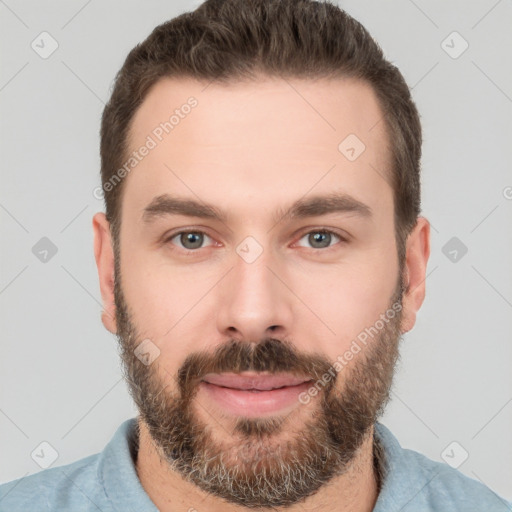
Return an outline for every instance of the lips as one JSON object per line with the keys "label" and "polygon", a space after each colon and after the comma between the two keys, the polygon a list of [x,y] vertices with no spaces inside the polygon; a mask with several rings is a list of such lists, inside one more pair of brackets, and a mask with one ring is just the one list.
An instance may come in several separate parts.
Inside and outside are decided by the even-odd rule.
{"label": "lips", "polygon": [[228,373],[216,374],[215,373],[207,374],[202,380],[206,382],[218,386],[233,389],[248,391],[252,390],[257,391],[267,391],[287,387],[297,386],[311,380],[306,377],[300,377],[288,374],[277,374],[267,375],[259,373],[250,373],[246,372],[241,374]]}

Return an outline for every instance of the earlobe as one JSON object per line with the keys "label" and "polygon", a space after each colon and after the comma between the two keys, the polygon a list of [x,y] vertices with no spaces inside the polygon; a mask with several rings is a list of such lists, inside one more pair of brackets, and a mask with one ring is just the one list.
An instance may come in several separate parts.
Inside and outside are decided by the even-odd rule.
{"label": "earlobe", "polygon": [[428,260],[430,253],[430,225],[427,219],[423,217],[419,217],[416,225],[409,235],[407,241],[405,269],[404,268],[406,289],[403,296],[402,303],[403,309],[401,327],[402,333],[406,333],[412,329],[416,321],[416,315],[424,300],[425,296],[425,287],[426,271]]}
{"label": "earlobe", "polygon": [[110,225],[104,213],[100,212],[94,215],[93,220],[94,244],[94,251],[98,274],[103,305],[102,316],[102,322],[106,329],[114,334],[117,332],[116,317],[116,311],[114,297],[114,273],[115,269],[114,255],[111,237]]}

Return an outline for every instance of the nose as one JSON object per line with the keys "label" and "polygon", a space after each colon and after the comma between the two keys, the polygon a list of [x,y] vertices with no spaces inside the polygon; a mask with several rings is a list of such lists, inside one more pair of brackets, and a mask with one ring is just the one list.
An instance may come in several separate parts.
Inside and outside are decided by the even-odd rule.
{"label": "nose", "polygon": [[273,258],[269,250],[264,250],[255,261],[249,262],[235,252],[233,259],[233,268],[221,282],[218,297],[218,312],[217,317],[218,329],[223,336],[236,338],[255,343],[266,337],[285,337],[290,333],[292,322],[292,295],[283,282],[287,282],[284,271],[278,264],[277,258]]}

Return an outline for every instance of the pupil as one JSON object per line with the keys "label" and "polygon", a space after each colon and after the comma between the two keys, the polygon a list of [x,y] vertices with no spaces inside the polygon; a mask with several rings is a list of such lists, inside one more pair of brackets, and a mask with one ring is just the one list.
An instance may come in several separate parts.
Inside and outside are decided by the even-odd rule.
{"label": "pupil", "polygon": [[202,244],[202,234],[198,233],[191,232],[189,233],[185,233],[181,235],[181,242],[184,247],[190,249],[199,248]]}

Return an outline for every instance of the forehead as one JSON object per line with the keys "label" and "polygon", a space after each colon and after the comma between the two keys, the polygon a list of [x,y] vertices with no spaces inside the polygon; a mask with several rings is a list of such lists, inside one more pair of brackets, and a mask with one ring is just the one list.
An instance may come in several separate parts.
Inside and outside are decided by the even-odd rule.
{"label": "forehead", "polygon": [[[162,124],[171,119],[172,133],[163,133],[175,138],[179,134],[191,144],[200,139],[202,143],[226,142],[226,136],[234,142],[255,145],[259,142],[250,138],[258,128],[266,132],[271,125],[281,136],[276,144],[298,141],[297,137],[308,140],[313,144],[326,137],[324,146],[335,144],[350,131],[366,143],[372,144],[377,140],[385,138],[383,114],[373,88],[366,82],[350,78],[305,80],[265,77],[252,81],[220,83],[184,78],[162,78],[152,86],[132,119],[129,138],[131,146],[135,146]],[[241,132],[230,131],[234,126],[247,128]],[[194,122],[183,122],[189,113]],[[186,105],[192,102],[197,103],[192,109]]]}
{"label": "forehead", "polygon": [[203,82],[187,78],[166,78],[159,81],[151,88],[132,120],[128,142],[129,152],[137,151],[144,146],[151,147],[129,172],[124,194],[131,206],[140,209],[154,197],[167,192],[177,192],[184,196],[208,196],[212,201],[227,202],[234,187],[239,187],[238,197],[263,197],[270,204],[273,199],[286,202],[290,195],[302,196],[314,187],[316,192],[331,190],[338,185],[375,198],[385,186],[389,197],[389,151],[382,111],[372,87],[361,81],[347,78],[306,80],[265,77],[254,81],[225,83]]}

